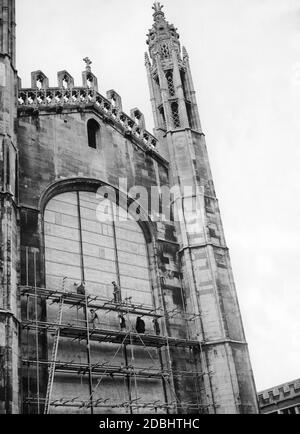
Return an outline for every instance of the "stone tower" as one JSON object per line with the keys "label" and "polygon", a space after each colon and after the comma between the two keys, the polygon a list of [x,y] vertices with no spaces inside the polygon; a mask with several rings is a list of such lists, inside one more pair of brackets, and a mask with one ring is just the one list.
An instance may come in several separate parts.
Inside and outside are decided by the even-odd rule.
{"label": "stone tower", "polygon": [[220,413],[254,413],[258,412],[255,386],[234,283],[228,250],[225,240],[220,214],[209,163],[205,139],[200,122],[188,55],[185,48],[181,48],[177,29],[166,21],[165,15],[159,2],[155,2],[153,7],[154,11],[154,24],[148,35],[149,55],[145,55],[155,126],[155,134],[159,140],[161,153],[170,163],[170,184],[179,187],[180,193],[175,203],[179,218],[177,233],[180,242],[179,257],[187,302],[190,311],[195,311],[199,316],[196,325],[198,339],[204,342],[203,370],[207,372],[204,378],[206,393],[211,412]]}
{"label": "stone tower", "polygon": [[1,209],[0,244],[0,413],[11,413],[17,411],[19,398],[18,371],[19,322],[18,317],[17,290],[16,292],[17,278],[17,186],[17,149],[15,132],[17,83],[17,76],[15,68],[15,0],[0,0],[0,7],[1,20],[0,29],[0,168],[0,205]]}

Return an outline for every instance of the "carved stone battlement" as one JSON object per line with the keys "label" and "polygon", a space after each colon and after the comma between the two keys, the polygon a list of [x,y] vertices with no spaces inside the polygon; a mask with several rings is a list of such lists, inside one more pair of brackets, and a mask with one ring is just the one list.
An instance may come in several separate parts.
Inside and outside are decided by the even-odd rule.
{"label": "carved stone battlement", "polygon": [[153,151],[158,154],[156,147],[158,140],[150,133],[146,130],[144,116],[136,107],[131,113],[134,114],[134,119],[123,112],[121,97],[113,90],[107,91],[107,98],[101,95],[97,89],[97,80],[91,82],[84,80],[85,86],[81,87],[74,86],[74,81],[71,75],[65,71],[58,72],[58,87],[49,87],[49,81],[45,74],[41,71],[32,72],[31,88],[21,88],[18,93],[18,105],[19,113],[32,109],[37,113],[42,110],[48,108],[56,108],[57,111],[61,111],[65,108],[80,107],[91,105],[101,114],[104,120],[117,125],[123,132],[125,136],[130,136],[143,144],[149,151]]}

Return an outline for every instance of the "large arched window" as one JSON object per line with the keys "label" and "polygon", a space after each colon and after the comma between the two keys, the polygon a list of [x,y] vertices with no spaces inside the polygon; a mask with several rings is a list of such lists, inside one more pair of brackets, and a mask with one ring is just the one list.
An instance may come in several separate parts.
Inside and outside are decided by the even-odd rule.
{"label": "large arched window", "polygon": [[[124,403],[129,402],[137,396],[147,403],[154,399],[164,404],[164,396],[160,376],[155,378],[133,377],[126,376],[126,372],[131,372],[132,368],[126,367],[133,364],[138,371],[148,366],[155,370],[162,369],[159,356],[155,349],[142,345],[142,337],[139,338],[141,346],[123,345],[124,334],[118,342],[111,342],[108,338],[120,329],[120,313],[126,321],[126,337],[130,331],[134,333],[139,309],[148,307],[149,311],[153,309],[152,286],[150,282],[150,271],[147,241],[139,224],[133,219],[124,219],[124,211],[120,212],[121,208],[107,201],[108,214],[117,212],[122,218],[115,221],[99,219],[99,204],[102,200],[97,198],[95,193],[80,191],[72,191],[56,196],[48,202],[44,214],[46,288],[50,291],[58,290],[73,294],[84,281],[85,293],[90,303],[87,310],[88,322],[81,306],[75,304],[63,306],[61,323],[70,330],[71,336],[60,338],[57,357],[64,369],[56,371],[51,397],[52,401],[80,402],[89,400],[91,385],[93,389],[93,403],[99,402],[99,408],[95,408],[95,412],[101,412],[101,403],[106,407],[112,406],[108,412],[118,412],[124,408]],[[120,285],[123,303],[123,308],[113,307],[113,280]],[[58,323],[58,303],[47,305],[47,322]],[[91,323],[91,308],[93,304],[103,307],[97,310],[97,323]],[[144,317],[147,334],[153,334],[153,323],[151,317]],[[48,358],[50,361],[54,339],[49,332],[48,337]],[[87,347],[85,323],[90,327],[90,345]],[[51,406],[51,412],[65,412],[67,408]],[[75,410],[79,413],[88,413],[90,408],[82,406]],[[124,306],[128,306],[131,311],[125,311]]]}
{"label": "large arched window", "polygon": [[88,142],[89,147],[95,149],[99,148],[100,142],[100,126],[96,120],[94,119],[89,119],[87,124]]}
{"label": "large arched window", "polygon": [[[106,298],[113,298],[113,292],[112,281],[120,283],[123,299],[131,297],[134,304],[143,303],[147,305],[152,305],[152,299],[148,259],[147,244],[142,230],[138,223],[131,218],[123,221],[108,219],[104,222],[97,220],[97,212],[100,202],[95,193],[78,191],[65,193],[54,197],[47,205],[44,216],[46,274],[47,286],[51,289],[61,289],[63,278],[67,278],[65,284],[70,291],[73,285],[84,281],[89,294]],[[113,204],[114,209],[118,208],[120,214],[120,208]]]}

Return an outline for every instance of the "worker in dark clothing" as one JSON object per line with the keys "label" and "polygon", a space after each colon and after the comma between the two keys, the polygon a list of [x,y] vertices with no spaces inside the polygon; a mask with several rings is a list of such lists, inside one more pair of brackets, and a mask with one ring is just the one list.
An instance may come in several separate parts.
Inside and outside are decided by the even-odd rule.
{"label": "worker in dark clothing", "polygon": [[153,320],[154,330],[156,335],[159,336],[161,332],[160,330],[160,326],[158,320],[156,319]]}
{"label": "worker in dark clothing", "polygon": [[85,295],[85,286],[83,282],[79,285],[75,283],[74,285],[76,288],[77,294],[80,295]]}
{"label": "worker in dark clothing", "polygon": [[91,321],[93,325],[93,329],[95,329],[96,325],[97,322],[99,326],[99,318],[97,314],[94,309],[91,309],[90,311],[91,317]]}
{"label": "worker in dark clothing", "polygon": [[121,331],[126,331],[126,322],[124,316],[121,314],[119,314],[120,326]]}
{"label": "worker in dark clothing", "polygon": [[138,317],[136,321],[136,329],[137,333],[142,334],[146,333],[145,332],[145,323],[142,319],[141,317]]}
{"label": "worker in dark clothing", "polygon": [[114,290],[113,288],[113,290],[114,302],[116,303],[120,303],[121,301],[121,290],[119,286],[117,285],[115,281],[113,282],[112,282]]}

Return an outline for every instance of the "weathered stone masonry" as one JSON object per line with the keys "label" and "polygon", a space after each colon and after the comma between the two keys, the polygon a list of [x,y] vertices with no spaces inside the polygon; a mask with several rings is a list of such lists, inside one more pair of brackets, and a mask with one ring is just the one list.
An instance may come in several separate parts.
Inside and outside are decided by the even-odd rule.
{"label": "weathered stone masonry", "polygon": [[[154,24],[148,35],[149,53],[145,57],[155,124],[155,137],[146,130],[144,115],[135,107],[128,116],[123,112],[121,97],[112,89],[103,97],[98,90],[98,80],[91,70],[91,62],[87,58],[81,86],[76,86],[70,72],[59,71],[55,88],[42,71],[33,71],[31,88],[23,89],[15,69],[15,0],[0,0],[1,21],[0,44],[1,233],[0,254],[0,413],[44,413],[51,368],[51,360],[62,290],[69,294],[62,309],[62,327],[56,357],[56,368],[50,400],[50,412],[77,413],[151,412],[170,413],[257,413],[255,387],[225,240],[206,149],[205,139],[200,122],[187,52],[181,49],[177,29],[166,21],[161,4],[154,4]],[[119,189],[119,178],[127,179],[128,189],[141,184],[151,193],[151,187],[179,186],[180,194],[173,206],[196,204],[196,210],[185,208],[180,222],[153,222],[149,210],[140,208],[141,221],[99,223],[96,216],[99,199],[95,194],[100,186],[110,186],[116,193],[119,202],[113,212],[139,201]],[[133,331],[137,313],[143,310],[147,335],[139,336]],[[116,281],[121,288],[123,304],[115,306],[112,300],[112,281]],[[99,323],[95,325],[89,320],[90,308],[96,306]],[[120,331],[118,315],[123,312],[126,318],[127,332]],[[76,293],[76,286],[85,282],[86,300]],[[155,335],[152,321],[157,315],[160,331]],[[185,186],[193,187],[194,194],[186,195]],[[100,300],[108,309],[99,308]]]}

